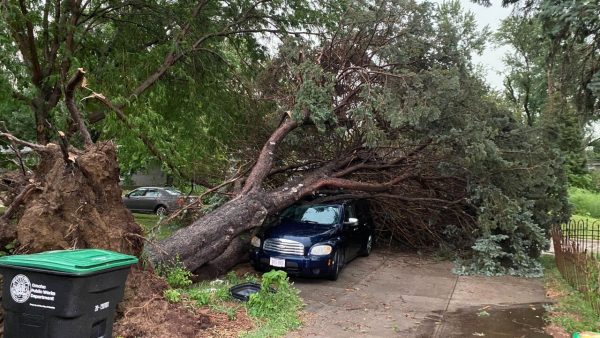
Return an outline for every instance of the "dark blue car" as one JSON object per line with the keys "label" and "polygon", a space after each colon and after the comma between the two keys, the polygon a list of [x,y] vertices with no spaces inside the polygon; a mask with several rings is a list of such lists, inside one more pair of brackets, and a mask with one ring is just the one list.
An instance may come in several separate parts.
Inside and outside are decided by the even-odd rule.
{"label": "dark blue car", "polygon": [[373,243],[373,229],[367,203],[360,200],[349,200],[347,201],[322,203],[323,204],[309,203],[295,205],[285,210],[281,215],[278,222],[260,235],[254,236],[251,241],[252,247],[250,254],[251,263],[257,270],[264,271],[270,269],[283,269],[291,275],[310,277],[325,277],[335,281],[344,265],[357,256],[369,256]]}

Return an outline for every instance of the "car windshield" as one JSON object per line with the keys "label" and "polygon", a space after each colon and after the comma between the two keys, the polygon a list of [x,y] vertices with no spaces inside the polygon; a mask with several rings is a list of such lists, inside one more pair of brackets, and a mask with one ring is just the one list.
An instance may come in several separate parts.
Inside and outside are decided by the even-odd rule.
{"label": "car windshield", "polygon": [[168,194],[176,196],[174,195],[181,195],[183,194],[179,191],[174,189],[164,189]]}
{"label": "car windshield", "polygon": [[330,225],[338,223],[340,216],[340,211],[338,206],[326,205],[300,205],[291,207],[284,211],[282,217],[299,222],[314,224]]}

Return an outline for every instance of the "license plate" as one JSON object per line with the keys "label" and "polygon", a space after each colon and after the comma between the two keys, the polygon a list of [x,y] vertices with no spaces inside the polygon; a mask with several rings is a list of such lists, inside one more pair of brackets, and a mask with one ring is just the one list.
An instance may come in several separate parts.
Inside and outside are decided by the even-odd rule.
{"label": "license plate", "polygon": [[270,265],[276,267],[285,267],[285,259],[273,258],[272,256],[270,259]]}

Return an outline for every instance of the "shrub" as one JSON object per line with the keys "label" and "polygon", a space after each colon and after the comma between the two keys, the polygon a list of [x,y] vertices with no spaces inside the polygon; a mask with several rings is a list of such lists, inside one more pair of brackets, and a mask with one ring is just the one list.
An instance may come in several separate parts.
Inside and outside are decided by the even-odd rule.
{"label": "shrub", "polygon": [[575,214],[590,216],[594,218],[600,218],[600,194],[593,192],[589,190],[578,188],[569,188],[569,201],[573,206]]}
{"label": "shrub", "polygon": [[168,284],[173,288],[184,288],[190,286],[192,283],[191,279],[192,273],[185,268],[178,258],[173,265],[159,265],[156,270],[159,275],[166,278]]}
{"label": "shrub", "polygon": [[299,327],[301,321],[298,317],[298,313],[302,306],[302,302],[298,295],[298,291],[291,286],[286,272],[274,270],[263,274],[260,292],[251,295],[250,299],[247,303],[247,308],[249,315],[266,323],[257,330],[251,333],[246,337],[275,337],[283,335],[288,331]]}
{"label": "shrub", "polygon": [[181,293],[177,290],[172,289],[168,289],[163,292],[163,295],[168,302],[173,303],[177,303],[181,301]]}

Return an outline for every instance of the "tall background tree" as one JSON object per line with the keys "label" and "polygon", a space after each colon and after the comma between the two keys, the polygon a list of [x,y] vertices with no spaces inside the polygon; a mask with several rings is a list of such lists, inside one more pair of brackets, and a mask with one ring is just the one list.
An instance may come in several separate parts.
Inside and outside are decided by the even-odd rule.
{"label": "tall background tree", "polygon": [[524,1],[503,1],[504,5],[515,5],[514,15],[505,20],[497,36],[500,42],[511,46],[515,52],[506,58],[510,69],[506,81],[506,92],[509,99],[515,103],[519,114],[523,114],[531,124],[545,130],[547,141],[562,152],[571,184],[584,187],[589,185],[589,181],[586,177],[586,161],[585,148],[593,144],[595,137],[590,133],[597,122],[600,104],[600,77],[599,34],[600,26],[597,13],[600,8],[597,3],[582,1],[569,2],[548,0]]}

